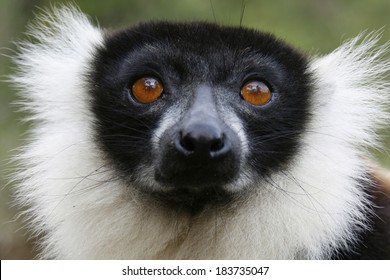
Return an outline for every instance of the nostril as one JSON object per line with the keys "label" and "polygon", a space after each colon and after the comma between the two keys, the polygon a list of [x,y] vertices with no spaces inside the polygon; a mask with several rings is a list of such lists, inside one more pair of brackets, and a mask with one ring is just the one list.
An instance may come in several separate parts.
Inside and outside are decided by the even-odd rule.
{"label": "nostril", "polygon": [[213,139],[212,140],[210,143],[210,151],[213,152],[217,152],[223,148],[224,144],[224,138],[223,136],[225,135],[221,135],[221,137]]}
{"label": "nostril", "polygon": [[184,137],[182,131],[180,134],[180,142],[179,142],[182,148],[183,147],[186,151],[191,152],[193,152],[195,149],[196,143],[196,139],[195,139],[189,135],[187,133]]}

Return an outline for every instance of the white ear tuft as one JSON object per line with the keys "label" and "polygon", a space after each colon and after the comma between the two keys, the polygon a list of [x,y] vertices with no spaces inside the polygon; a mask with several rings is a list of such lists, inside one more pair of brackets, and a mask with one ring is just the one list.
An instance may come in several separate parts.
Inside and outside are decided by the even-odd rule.
{"label": "white ear tuft", "polygon": [[23,107],[32,113],[31,119],[37,119],[47,121],[52,121],[65,116],[58,111],[59,107],[65,115],[74,112],[73,106],[81,108],[75,101],[85,98],[80,93],[80,87],[84,86],[83,77],[88,71],[90,62],[97,47],[102,45],[103,39],[102,31],[91,24],[86,16],[73,6],[62,6],[51,11],[45,11],[37,17],[37,21],[30,25],[27,33],[30,40],[18,44],[19,53],[14,59],[17,66],[17,73],[11,77],[12,82],[19,90],[21,96],[26,102],[21,102]]}
{"label": "white ear tuft", "polygon": [[383,125],[388,125],[389,116],[386,112],[390,103],[390,85],[388,78],[390,71],[390,60],[389,56],[390,42],[380,47],[378,43],[381,36],[381,32],[374,32],[367,35],[363,34],[345,43],[333,52],[321,58],[314,59],[310,69],[315,75],[317,86],[315,109],[314,113],[320,118],[318,125],[322,122],[321,128],[325,134],[327,125],[332,131],[331,135],[345,139],[354,146],[374,146],[378,144],[375,131]]}

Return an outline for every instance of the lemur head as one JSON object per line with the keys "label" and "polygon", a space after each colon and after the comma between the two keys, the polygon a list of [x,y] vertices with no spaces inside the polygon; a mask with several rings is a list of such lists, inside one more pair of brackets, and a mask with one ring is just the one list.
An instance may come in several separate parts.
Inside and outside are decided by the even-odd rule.
{"label": "lemur head", "polygon": [[28,143],[19,155],[20,169],[16,173],[18,202],[27,208],[26,213],[34,233],[44,237],[41,243],[43,258],[123,258],[248,259],[327,258],[357,242],[361,231],[370,227],[369,215],[373,208],[366,194],[368,146],[376,145],[377,141],[375,130],[388,119],[384,109],[388,101],[388,83],[385,78],[389,70],[389,61],[380,59],[388,51],[388,47],[375,47],[379,37],[374,34],[363,40],[359,37],[346,43],[328,55],[321,57],[307,55],[268,34],[241,27],[226,27],[203,22],[180,23],[156,22],[140,24],[125,30],[112,32],[93,26],[85,15],[73,7],[63,7],[43,16],[29,32],[35,39],[19,45],[19,53],[15,60],[19,69],[12,78],[20,93],[23,105],[33,122]]}
{"label": "lemur head", "polygon": [[150,193],[162,199],[190,209],[200,207],[205,203],[216,204],[228,200],[235,195],[244,195],[273,173],[283,169],[290,163],[300,146],[300,137],[305,127],[310,109],[310,88],[314,78],[307,72],[308,64],[306,57],[271,35],[239,27],[223,27],[208,23],[188,23],[182,24],[161,22],[139,25],[106,37],[105,45],[96,52],[93,70],[88,79],[91,98],[96,121],[96,138],[124,180],[141,191]]}

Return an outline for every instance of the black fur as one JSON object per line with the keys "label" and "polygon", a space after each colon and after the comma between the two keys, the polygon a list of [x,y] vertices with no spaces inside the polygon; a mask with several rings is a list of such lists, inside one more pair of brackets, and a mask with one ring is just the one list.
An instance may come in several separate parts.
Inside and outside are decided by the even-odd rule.
{"label": "black fur", "polygon": [[[177,23],[158,22],[144,24],[106,36],[105,46],[98,51],[90,78],[90,92],[93,99],[93,111],[96,117],[97,138],[108,158],[112,160],[122,178],[146,192],[155,193],[157,197],[191,208],[201,208],[204,204],[230,200],[229,194],[223,189],[224,185],[234,180],[239,172],[244,172],[249,169],[254,169],[253,178],[265,178],[271,173],[284,168],[291,162],[299,147],[299,137],[304,130],[309,116],[311,77],[306,73],[307,61],[305,56],[269,34],[239,27],[223,27],[213,24],[197,22],[191,23]],[[249,155],[244,159],[240,158],[240,147],[234,144],[231,148],[231,155],[219,164],[213,163],[211,172],[201,160],[195,164],[184,160],[178,165],[179,157],[169,152],[169,144],[176,134],[180,134],[177,127],[183,126],[186,111],[190,109],[194,102],[196,92],[200,85],[207,85],[212,93],[216,110],[226,110],[234,112],[242,121],[248,140]],[[164,92],[161,98],[150,104],[142,104],[132,99],[131,84],[142,76],[154,76],[161,80],[164,85]],[[241,98],[240,89],[245,82],[252,79],[259,79],[269,86],[273,94],[272,102],[264,106],[254,106]],[[154,130],[159,126],[160,117],[172,106],[179,106],[183,112],[176,125],[163,134],[159,150],[154,150],[151,141]],[[175,186],[177,190],[168,194],[152,191],[139,176],[141,167],[151,163],[155,166],[155,179],[169,186]],[[235,136],[228,132],[228,125],[219,119],[218,122],[229,143],[236,143]],[[182,188],[177,186],[202,184],[201,191],[188,192],[188,188]]]}
{"label": "black fur", "polygon": [[370,197],[373,209],[373,214],[369,215],[370,225],[370,229],[361,230],[357,233],[358,237],[355,245],[347,249],[335,252],[332,258],[334,259],[361,260],[390,260],[390,196],[383,192],[375,179],[372,179],[371,185],[367,190],[368,197]]}

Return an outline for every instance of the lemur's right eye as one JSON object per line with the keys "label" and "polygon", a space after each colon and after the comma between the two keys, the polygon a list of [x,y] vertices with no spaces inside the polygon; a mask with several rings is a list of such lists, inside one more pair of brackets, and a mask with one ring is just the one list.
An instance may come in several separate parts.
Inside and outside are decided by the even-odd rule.
{"label": "lemur's right eye", "polygon": [[133,96],[138,102],[143,103],[150,103],[158,99],[162,94],[164,89],[162,84],[157,78],[151,77],[144,77],[135,81],[132,85],[132,94]]}
{"label": "lemur's right eye", "polygon": [[264,83],[260,81],[256,80],[252,80],[247,82],[242,86],[241,90],[241,94],[244,100],[254,105],[258,105],[259,106],[267,104],[271,99],[272,96],[270,88]]}

